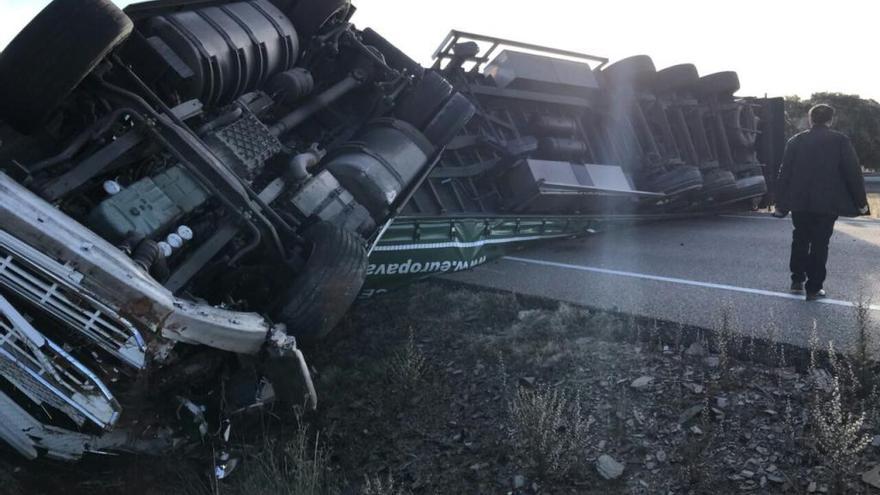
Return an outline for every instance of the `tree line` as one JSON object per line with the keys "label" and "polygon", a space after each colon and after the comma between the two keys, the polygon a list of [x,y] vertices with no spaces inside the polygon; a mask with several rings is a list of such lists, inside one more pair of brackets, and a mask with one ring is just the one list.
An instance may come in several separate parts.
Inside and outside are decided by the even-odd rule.
{"label": "tree line", "polygon": [[815,93],[808,100],[796,96],[786,97],[786,133],[789,137],[809,127],[808,111],[813,105],[824,103],[832,106],[838,111],[834,123],[834,127],[850,137],[861,161],[863,167],[870,170],[880,170],[880,103],[870,99],[863,99],[858,96],[839,93]]}

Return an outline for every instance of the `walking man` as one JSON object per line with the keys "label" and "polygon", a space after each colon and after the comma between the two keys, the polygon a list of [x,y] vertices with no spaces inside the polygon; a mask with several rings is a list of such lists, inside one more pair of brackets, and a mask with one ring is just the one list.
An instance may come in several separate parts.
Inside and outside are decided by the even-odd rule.
{"label": "walking man", "polygon": [[819,104],[809,111],[812,128],[796,135],[787,143],[777,183],[777,204],[774,216],[784,219],[791,211],[794,228],[790,262],[792,293],[806,293],[806,301],[813,301],[826,297],[823,285],[825,281],[829,244],[838,216],[854,217],[870,213],[862,174],[857,155],[848,137],[830,128],[835,112],[830,105]]}

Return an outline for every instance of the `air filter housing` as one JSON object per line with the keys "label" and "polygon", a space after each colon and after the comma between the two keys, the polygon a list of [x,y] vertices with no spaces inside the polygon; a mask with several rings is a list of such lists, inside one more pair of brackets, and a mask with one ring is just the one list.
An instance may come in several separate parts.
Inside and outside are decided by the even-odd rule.
{"label": "air filter housing", "polygon": [[298,35],[291,21],[267,0],[252,0],[196,9],[170,12],[147,19],[140,28],[149,43],[172,67],[180,67],[181,63],[190,71],[177,70],[179,80],[172,83],[183,98],[198,98],[206,105],[216,105],[228,103],[241,95],[259,88],[270,77],[293,67],[299,55]]}

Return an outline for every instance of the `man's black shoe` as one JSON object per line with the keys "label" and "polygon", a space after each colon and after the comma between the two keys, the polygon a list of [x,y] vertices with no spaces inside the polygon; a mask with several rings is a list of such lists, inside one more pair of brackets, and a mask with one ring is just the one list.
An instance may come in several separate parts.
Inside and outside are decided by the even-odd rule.
{"label": "man's black shoe", "polygon": [[805,289],[805,283],[803,282],[792,282],[791,287],[791,289],[790,289],[792,293],[803,293]]}
{"label": "man's black shoe", "polygon": [[815,301],[826,298],[827,296],[826,292],[823,290],[821,290],[815,293],[807,293],[806,297],[806,301]]}

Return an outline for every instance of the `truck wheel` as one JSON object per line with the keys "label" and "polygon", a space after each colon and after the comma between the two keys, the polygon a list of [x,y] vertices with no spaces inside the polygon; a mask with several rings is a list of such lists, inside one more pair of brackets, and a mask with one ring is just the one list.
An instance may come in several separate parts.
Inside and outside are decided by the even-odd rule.
{"label": "truck wheel", "polygon": [[666,68],[657,72],[654,83],[654,87],[657,92],[661,93],[677,91],[684,89],[696,88],[700,81],[700,77],[696,67],[692,64],[681,64]]}
{"label": "truck wheel", "polygon": [[703,190],[705,192],[710,193],[734,187],[736,183],[736,180],[732,172],[718,168],[704,171],[703,183],[704,181]]}
{"label": "truck wheel", "polygon": [[748,104],[740,104],[726,114],[727,124],[726,126],[728,137],[732,144],[748,149],[753,149],[756,143],[757,137],[758,120],[752,107]]}
{"label": "truck wheel", "polygon": [[650,84],[656,73],[656,68],[651,58],[646,55],[638,55],[626,58],[612,64],[601,71],[604,77],[607,89],[612,90],[622,87],[635,87],[640,88]]}
{"label": "truck wheel", "polygon": [[700,92],[709,95],[732,95],[740,90],[740,82],[737,73],[732,71],[725,71],[704,76],[700,79],[699,88]]}
{"label": "truck wheel", "polygon": [[276,319],[286,324],[288,333],[305,341],[314,341],[324,338],[339,322],[356,299],[365,281],[367,268],[367,254],[360,237],[327,222],[320,222],[311,227],[305,234],[311,249],[304,270],[295,279],[283,298]]}
{"label": "truck wheel", "polygon": [[54,0],[39,13],[9,44],[0,55],[0,117],[18,131],[29,135],[40,128],[70,93],[112,49],[119,45],[132,31],[133,25],[130,19],[109,0]]}
{"label": "truck wheel", "polygon": [[650,181],[651,186],[655,191],[664,193],[668,195],[674,195],[679,193],[702,185],[703,181],[702,175],[697,167],[689,166],[678,166],[672,170],[657,176]]}

